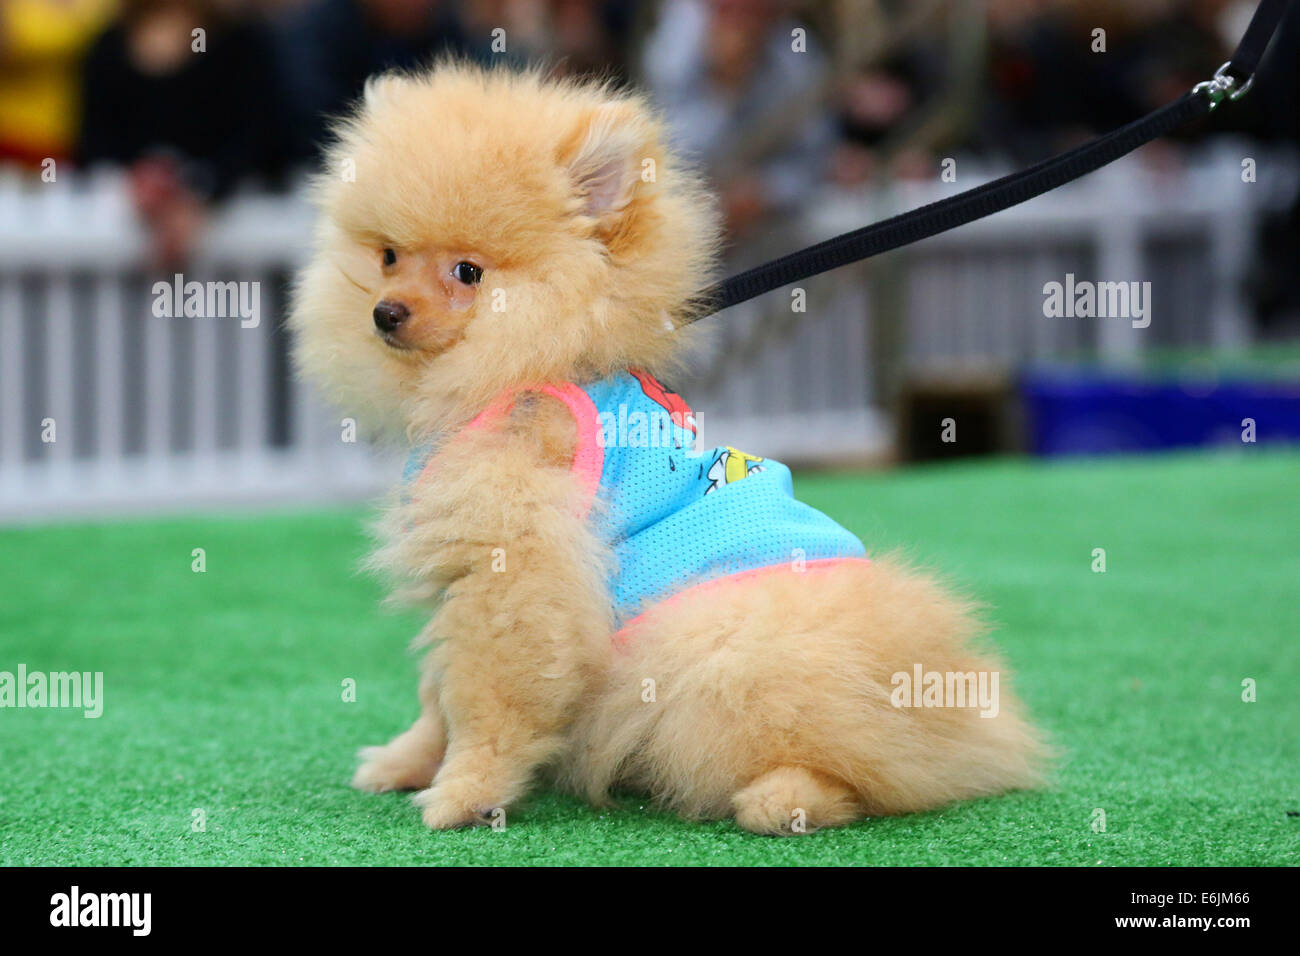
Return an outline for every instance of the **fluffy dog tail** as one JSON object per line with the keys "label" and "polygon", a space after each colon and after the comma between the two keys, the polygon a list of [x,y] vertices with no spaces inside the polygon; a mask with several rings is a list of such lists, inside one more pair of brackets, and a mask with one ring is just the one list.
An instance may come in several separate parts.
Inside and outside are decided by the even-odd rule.
{"label": "fluffy dog tail", "polygon": [[1008,674],[996,656],[979,646],[983,628],[973,606],[904,563],[888,558],[851,562],[816,573],[773,574],[686,598],[651,615],[631,646],[620,652],[609,685],[575,729],[577,759],[566,776],[591,797],[618,783],[649,791],[663,803],[688,816],[714,817],[734,814],[741,825],[763,833],[805,832],[862,817],[926,810],[957,800],[1039,786],[1047,750],[1008,689]]}

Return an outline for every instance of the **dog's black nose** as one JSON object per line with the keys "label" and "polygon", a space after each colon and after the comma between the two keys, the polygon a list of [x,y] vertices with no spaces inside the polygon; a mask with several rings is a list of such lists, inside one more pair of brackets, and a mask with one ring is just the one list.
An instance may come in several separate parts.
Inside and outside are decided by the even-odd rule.
{"label": "dog's black nose", "polygon": [[409,316],[409,310],[403,303],[387,300],[382,300],[375,307],[373,311],[374,324],[379,331],[386,333],[394,332]]}

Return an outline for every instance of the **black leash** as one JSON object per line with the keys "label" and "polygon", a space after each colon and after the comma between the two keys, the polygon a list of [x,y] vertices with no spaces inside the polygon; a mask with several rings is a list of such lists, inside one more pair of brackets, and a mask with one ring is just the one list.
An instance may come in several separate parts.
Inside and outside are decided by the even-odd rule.
{"label": "black leash", "polygon": [[898,248],[1005,210],[1095,171],[1147,143],[1195,119],[1208,115],[1224,100],[1237,100],[1250,89],[1258,64],[1291,0],[1261,0],[1235,53],[1208,81],[1202,82],[1179,99],[1130,124],[1028,168],[950,197],[819,243],[732,276],[704,290],[698,298],[704,308],[691,321],[702,318],[784,286]]}

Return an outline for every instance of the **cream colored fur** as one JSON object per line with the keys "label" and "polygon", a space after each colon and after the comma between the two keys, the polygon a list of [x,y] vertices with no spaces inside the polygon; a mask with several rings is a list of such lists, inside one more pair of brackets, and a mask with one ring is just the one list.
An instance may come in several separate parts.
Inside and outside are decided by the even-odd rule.
{"label": "cream colored fur", "polygon": [[[1001,670],[997,661],[970,644],[978,629],[970,608],[927,578],[887,558],[802,575],[793,570],[693,595],[651,610],[635,640],[616,650],[606,581],[610,558],[582,515],[581,490],[570,472],[576,434],[567,408],[527,387],[547,382],[586,381],[634,366],[660,375],[691,347],[683,321],[711,274],[718,231],[713,205],[694,176],[664,149],[662,126],[641,98],[598,86],[548,81],[538,73],[488,72],[448,63],[425,74],[375,79],[357,113],[344,123],[316,191],[322,214],[312,260],[299,279],[292,318],[298,366],[375,436],[440,443],[427,474],[388,510],[374,564],[392,575],[398,595],[430,606],[418,721],[387,745],[365,750],[353,784],[365,790],[414,789],[426,823],[436,829],[485,822],[516,805],[543,774],[598,804],[614,789],[640,789],[691,818],[734,815],[740,825],[763,834],[807,832],[870,815],[905,812],[1035,784],[1041,748],[1003,682],[999,716],[988,720],[969,708],[900,709],[890,702],[891,676],[920,664],[937,671]],[[411,276],[428,277],[462,256],[486,266],[480,284],[413,289]],[[415,304],[401,340],[381,341],[370,316],[378,301],[398,298]],[[492,428],[460,429],[506,389],[523,389],[512,410]],[[397,265],[381,265],[383,250],[394,249]]]}

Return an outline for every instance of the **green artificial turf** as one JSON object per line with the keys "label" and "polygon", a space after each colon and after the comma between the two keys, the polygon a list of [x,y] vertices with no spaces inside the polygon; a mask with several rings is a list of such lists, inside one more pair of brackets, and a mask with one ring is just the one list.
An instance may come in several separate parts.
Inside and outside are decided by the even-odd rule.
{"label": "green artificial turf", "polygon": [[[1252,450],[1247,453],[1063,464],[996,462],[882,473],[800,476],[797,492],[857,532],[872,550],[899,546],[987,601],[1027,706],[1064,753],[1053,787],[788,839],[753,837],[728,822],[684,823],[628,799],[619,810],[595,811],[568,797],[544,793],[512,812],[505,830],[427,832],[404,794],[364,795],[347,788],[355,750],[403,729],[415,715],[415,665],[405,648],[420,619],[377,610],[380,585],[353,570],[365,550],[360,511],[271,516],[139,521],[0,532],[0,669],[103,671],[104,715],[95,721],[71,710],[0,710],[0,864],[1131,864],[1293,864],[1299,861],[1300,777],[1300,658],[1295,609],[1300,572],[1300,455]],[[191,572],[192,548],[206,550],[206,573]],[[1257,681],[1257,702],[1242,702],[1244,678]],[[1107,572],[1090,570],[1097,547],[1106,548]],[[357,701],[343,702],[342,681],[356,680]],[[1097,809],[1105,812],[1105,832],[1093,831]],[[191,826],[201,809],[207,829]]]}

